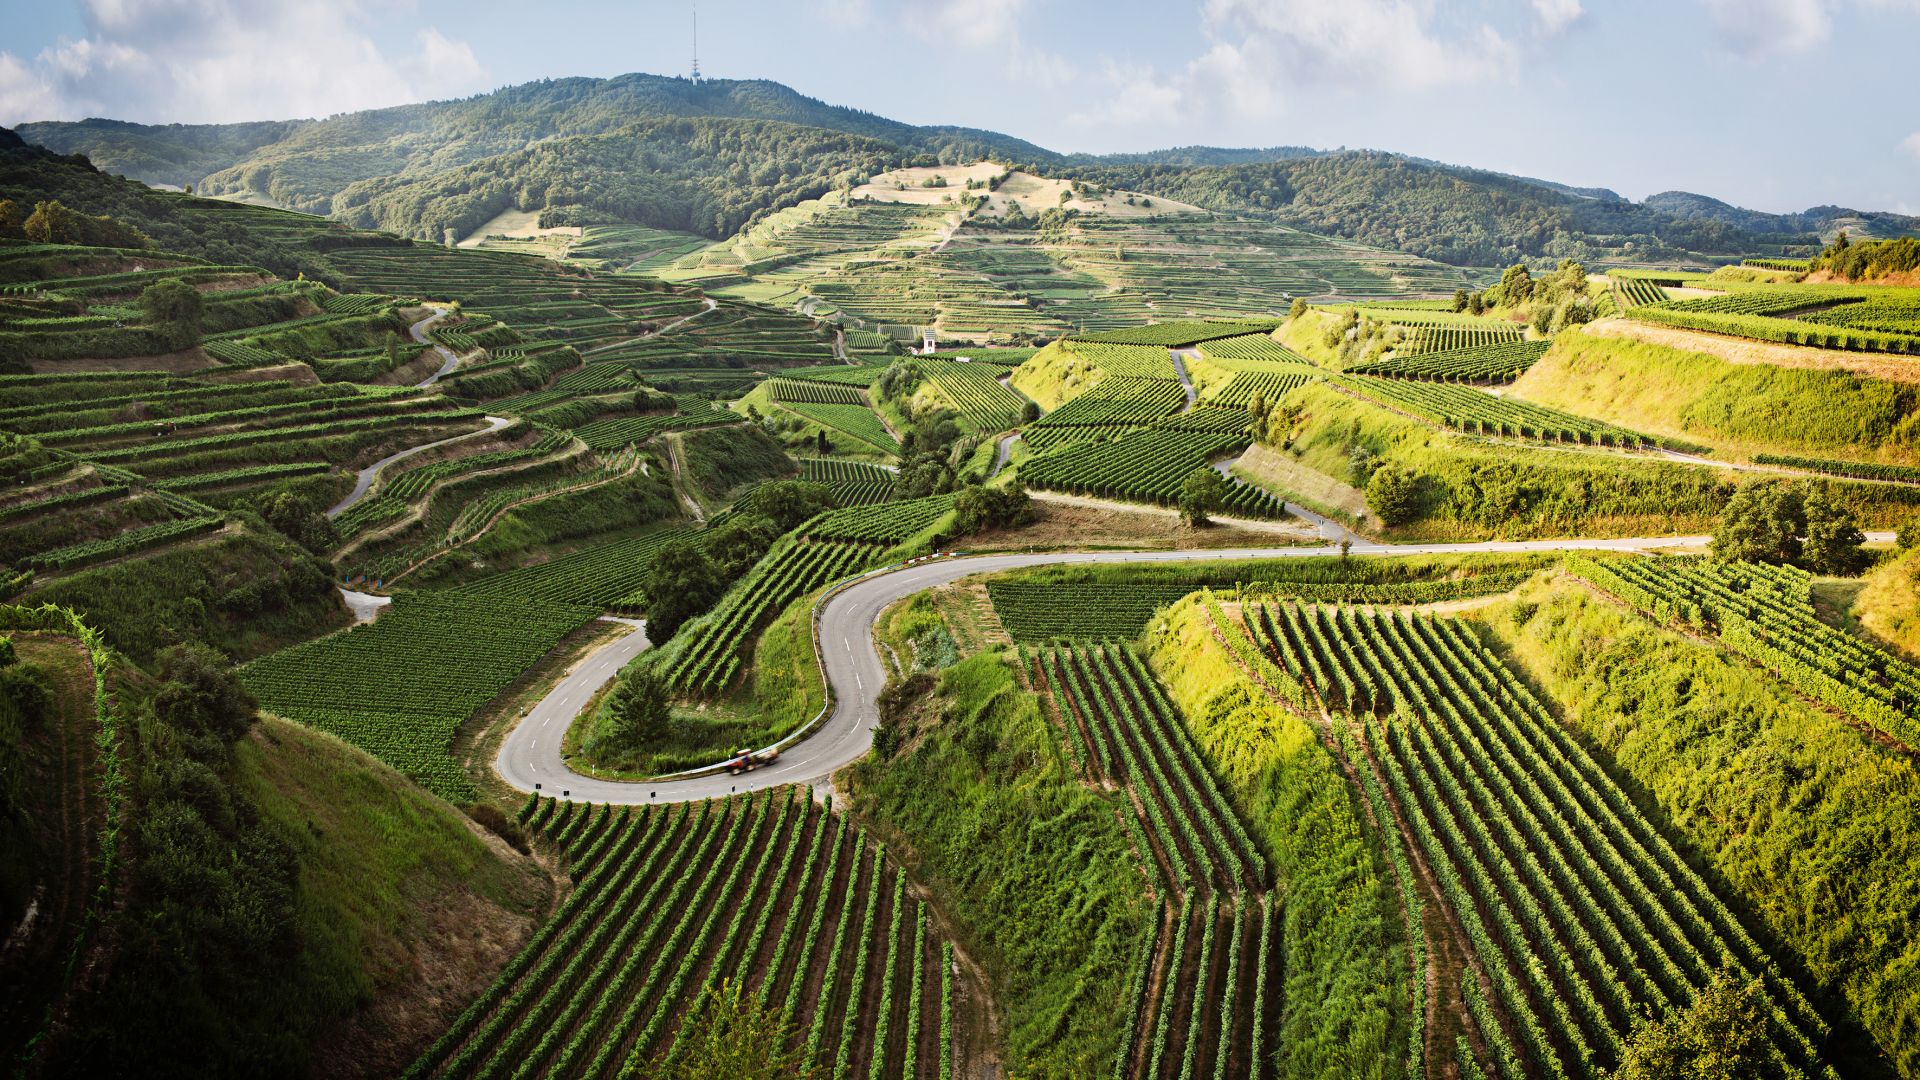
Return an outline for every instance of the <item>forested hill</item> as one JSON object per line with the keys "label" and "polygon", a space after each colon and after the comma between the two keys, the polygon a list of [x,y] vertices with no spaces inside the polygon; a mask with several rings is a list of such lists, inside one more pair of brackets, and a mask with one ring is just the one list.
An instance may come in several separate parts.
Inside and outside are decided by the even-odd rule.
{"label": "forested hill", "polygon": [[[825,104],[770,80],[702,80],[630,74],[607,79],[573,78],[539,80],[460,100],[426,103],[344,114],[323,120],[287,122],[284,137],[247,147],[243,130],[260,125],[144,126],[95,119],[69,124],[28,123],[18,127],[23,138],[63,153],[84,152],[102,169],[157,183],[195,183],[207,194],[257,193],[288,207],[318,213],[331,213],[333,196],[358,181],[397,175],[417,176],[459,167],[550,138],[608,133],[647,119],[702,117],[782,121],[885,141],[915,155],[930,155],[944,163],[995,157],[1013,160],[1052,160],[1058,156],[1030,143],[1001,134],[960,127],[917,127],[859,110]],[[214,164],[215,154],[195,158],[186,147],[208,147],[224,141],[239,151]],[[154,163],[190,160],[203,170],[158,167]]]}
{"label": "forested hill", "polygon": [[552,208],[547,222],[622,221],[725,239],[746,224],[755,214],[821,196],[837,185],[900,165],[905,155],[895,146],[869,138],[789,123],[702,118],[657,120],[632,125],[607,134],[561,138],[440,173],[376,179],[353,184],[334,200],[335,216],[351,224],[438,240],[447,228],[464,236],[504,210]]}
{"label": "forested hill", "polygon": [[1120,165],[1074,170],[1081,178],[1219,210],[1266,213],[1287,224],[1460,265],[1495,265],[1523,258],[1570,257],[1586,261],[1684,258],[1687,254],[1728,255],[1766,251],[1784,244],[1811,244],[1817,236],[1851,220],[1873,217],[1890,233],[1920,229],[1920,219],[1828,208],[1790,216],[1755,214],[1746,219],[1675,211],[1669,204],[1630,202],[1601,189],[1576,189],[1504,174],[1432,163],[1392,153],[1362,150],[1228,166]]}
{"label": "forested hill", "polygon": [[936,165],[990,159],[1227,212],[1242,213],[1458,265],[1483,266],[1565,257],[1600,263],[1806,252],[1844,227],[1857,236],[1920,231],[1920,219],[1827,206],[1785,216],[1745,210],[1705,196],[1670,191],[1636,204],[1605,188],[1582,188],[1371,150],[1322,151],[1293,146],[1244,149],[1192,146],[1136,154],[1064,155],[1007,135],[968,128],[916,126],[819,101],[774,82],[630,76],[546,79],[467,98],[301,120],[242,124],[147,126],[108,120],[23,124],[21,136],[62,154],[85,153],[99,169],[152,183],[193,184],[201,194],[266,199],[285,207],[437,241],[448,227],[465,234],[504,209],[550,212],[550,221],[629,222],[724,237],[766,212],[900,164]]}

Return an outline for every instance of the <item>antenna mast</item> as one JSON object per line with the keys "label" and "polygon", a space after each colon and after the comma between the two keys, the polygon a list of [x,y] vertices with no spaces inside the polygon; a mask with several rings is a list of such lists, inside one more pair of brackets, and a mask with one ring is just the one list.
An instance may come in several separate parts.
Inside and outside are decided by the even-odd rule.
{"label": "antenna mast", "polygon": [[697,85],[701,79],[698,60],[697,39],[697,1],[690,4],[692,15],[692,43],[693,47],[691,71],[691,81]]}

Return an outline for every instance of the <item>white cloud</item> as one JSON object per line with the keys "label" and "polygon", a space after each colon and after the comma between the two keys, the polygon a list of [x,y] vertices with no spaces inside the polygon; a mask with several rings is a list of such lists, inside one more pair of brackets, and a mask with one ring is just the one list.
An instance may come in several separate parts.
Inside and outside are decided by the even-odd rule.
{"label": "white cloud", "polygon": [[1737,55],[1753,59],[1803,52],[1825,42],[1830,37],[1832,0],[1701,0],[1723,44]]}
{"label": "white cloud", "polygon": [[1581,0],[1530,0],[1541,30],[1547,36],[1559,35],[1584,15]]}
{"label": "white cloud", "polygon": [[975,47],[1006,43],[1018,39],[1019,20],[1027,5],[1027,0],[938,0],[918,12],[909,10],[904,13],[921,35],[933,40]]}
{"label": "white cloud", "polygon": [[83,0],[84,37],[57,41],[29,61],[0,51],[0,124],[98,115],[147,122],[211,122],[308,117],[469,93],[486,87],[485,71],[469,46],[432,27],[398,31],[392,9],[357,0],[320,3],[232,0]]}
{"label": "white cloud", "polygon": [[[1311,86],[1358,92],[1399,91],[1413,92],[1508,81],[1518,76],[1521,47],[1488,22],[1461,23],[1443,15],[1437,0],[1208,0],[1203,13],[1208,50],[1179,69],[1165,74],[1150,67],[1107,65],[1108,97],[1069,118],[1080,125],[1126,123],[1150,125],[1215,116],[1262,122],[1281,115],[1298,89]],[[1581,14],[1579,0],[1528,0],[1544,28],[1556,33]]]}
{"label": "white cloud", "polygon": [[1900,144],[1901,148],[1916,159],[1920,159],[1920,131],[1916,131],[1905,138]]}

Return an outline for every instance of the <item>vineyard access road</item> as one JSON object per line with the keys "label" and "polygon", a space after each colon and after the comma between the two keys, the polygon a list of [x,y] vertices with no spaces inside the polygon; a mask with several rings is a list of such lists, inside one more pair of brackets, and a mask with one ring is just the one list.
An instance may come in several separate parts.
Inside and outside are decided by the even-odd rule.
{"label": "vineyard access road", "polygon": [[430,387],[457,368],[459,358],[452,350],[429,339],[428,332],[434,325],[449,317],[450,311],[445,308],[435,308],[432,316],[409,326],[409,334],[415,342],[426,345],[444,360],[441,367],[421,382],[415,385],[417,389]]}
{"label": "vineyard access road", "polygon": [[383,469],[388,465],[436,447],[486,434],[496,432],[513,422],[510,418],[486,416],[488,427],[482,429],[408,448],[387,456],[359,471],[354,489],[342,500],[326,512],[326,518],[333,519],[365,498]]}
{"label": "vineyard access road", "polygon": [[[1249,549],[1016,553],[931,559],[868,576],[832,595],[818,613],[817,629],[825,676],[834,691],[833,709],[816,731],[784,750],[780,762],[739,777],[718,774],[671,780],[629,782],[600,780],[573,771],[561,756],[561,739],[580,707],[626,663],[647,647],[643,629],[589,654],[506,736],[494,766],[500,777],[515,789],[530,793],[539,782],[543,793],[569,792],[571,799],[625,804],[695,800],[792,784],[826,785],[833,773],[861,758],[868,750],[878,715],[877,699],[888,673],[874,643],[872,631],[881,613],[896,601],[969,575],[1053,564],[1132,563],[1329,556],[1326,546]],[[1352,554],[1378,556],[1591,550],[1628,551],[1669,548],[1702,549],[1711,541],[1703,536],[1620,539],[1579,539],[1395,545],[1354,543]],[[1890,540],[1891,533],[1869,533],[1869,540]]]}

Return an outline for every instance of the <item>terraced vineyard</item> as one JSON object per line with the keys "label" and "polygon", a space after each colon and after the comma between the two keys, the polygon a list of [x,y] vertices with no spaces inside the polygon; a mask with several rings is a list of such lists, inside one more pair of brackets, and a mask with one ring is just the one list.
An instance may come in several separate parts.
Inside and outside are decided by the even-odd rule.
{"label": "terraced vineyard", "polygon": [[768,389],[774,400],[783,403],[840,404],[863,406],[867,403],[858,387],[841,383],[810,379],[806,380],[782,378],[769,379]]}
{"label": "terraced vineyard", "polygon": [[[693,697],[711,696],[727,689],[748,659],[748,645],[754,634],[788,604],[812,590],[867,567],[880,549],[865,543],[784,538],[707,613],[681,629],[661,656],[661,671],[676,694]],[[861,507],[852,512],[862,512],[885,508]]]}
{"label": "terraced vineyard", "polygon": [[1912,718],[1920,697],[1920,668],[1822,620],[1814,611],[1811,576],[1801,569],[1679,556],[1645,560],[1571,559],[1570,568],[1596,585],[1662,621],[1675,620],[1715,634],[1730,649],[1775,672],[1797,691],[1840,711],[1908,747],[1920,747],[1920,726]]}
{"label": "terraced vineyard", "polygon": [[1615,1064],[1638,1016],[1683,1009],[1720,969],[1762,979],[1777,1012],[1768,1034],[1787,1060],[1809,1068],[1827,1025],[1743,926],[1591,757],[1571,739],[1517,678],[1458,619],[1285,604],[1248,608],[1243,615],[1266,661],[1268,686],[1300,703],[1316,700],[1356,718],[1347,756],[1377,782],[1472,950],[1474,971],[1492,990],[1491,1001],[1470,993],[1466,1001],[1500,1075],[1580,1075]]}
{"label": "terraced vineyard", "polygon": [[996,614],[1015,643],[1040,643],[1057,639],[1118,640],[1137,637],[1155,612],[1193,591],[1189,585],[1103,583],[1091,584],[1020,583],[990,580],[986,587]]}
{"label": "terraced vineyard", "polygon": [[1542,340],[1501,342],[1454,349],[1398,355],[1369,364],[1347,369],[1350,374],[1429,381],[1499,384],[1515,381],[1546,353],[1552,343]]}
{"label": "terraced vineyard", "polygon": [[1404,351],[1408,355],[1417,355],[1516,343],[1523,340],[1525,330],[1513,324],[1470,326],[1443,324],[1426,324],[1412,320],[1396,319],[1396,323],[1410,328],[1413,332]]}
{"label": "terraced vineyard", "polygon": [[784,1023],[788,1046],[816,1076],[941,1078],[953,1075],[950,971],[944,943],[925,904],[909,897],[904,876],[867,834],[814,803],[805,788],[782,788],[758,795],[687,804],[618,808],[545,800],[529,801],[520,817],[565,856],[574,889],[500,976],[404,1074],[407,1078],[656,1075],[688,1054],[687,1022],[726,983]]}
{"label": "terraced vineyard", "polygon": [[1632,308],[1629,314],[1636,319],[1663,325],[1817,348],[1904,354],[1920,354],[1920,306],[1902,290],[1807,285],[1744,289],[1719,295],[1646,304]]}
{"label": "terraced vineyard", "polygon": [[801,480],[828,485],[836,506],[849,507],[888,502],[893,498],[894,473],[877,465],[836,459],[800,458]]}
{"label": "terraced vineyard", "polygon": [[906,541],[931,527],[952,510],[954,499],[952,495],[935,495],[916,499],[877,505],[850,507],[825,513],[800,527],[799,533],[816,540],[893,545]]}
{"label": "terraced vineyard", "polygon": [[1599,421],[1453,384],[1414,382],[1360,375],[1341,376],[1338,384],[1366,398],[1445,427],[1474,434],[1632,448],[1662,445],[1663,441]]}
{"label": "terraced vineyard", "polygon": [[[1065,446],[1033,458],[1022,466],[1022,479],[1032,487],[1171,507],[1177,505],[1181,486],[1196,469],[1208,468],[1215,459],[1247,446],[1248,438],[1243,432],[1195,432],[1147,429],[1106,442]],[[1230,480],[1223,513],[1277,519],[1286,516],[1283,501],[1266,491]],[[1238,414],[1238,424],[1245,426],[1245,414]]]}
{"label": "terraced vineyard", "polygon": [[1168,416],[1185,406],[1185,395],[1179,384],[1173,380],[1112,375],[1022,430],[1023,438],[1037,450],[1046,450],[1068,443],[1109,436],[1142,427]]}
{"label": "terraced vineyard", "polygon": [[446,798],[463,804],[473,799],[472,783],[448,754],[458,727],[569,634],[597,614],[590,608],[525,600],[450,594],[412,594],[397,598],[378,620],[272,654],[242,668],[242,678],[268,711],[333,733],[376,756]]}
{"label": "terraced vineyard", "polygon": [[955,407],[964,421],[981,432],[1003,431],[1019,423],[1026,400],[999,381],[1000,370],[966,363],[924,359],[916,360],[916,365]]}
{"label": "terraced vineyard", "polygon": [[899,454],[900,447],[878,414],[866,405],[797,403],[782,406],[805,418],[889,454]]}
{"label": "terraced vineyard", "polygon": [[581,549],[538,564],[502,572],[458,589],[457,593],[497,601],[520,599],[637,613],[642,609],[632,601],[646,580],[654,554],[665,544],[694,537],[697,531],[682,527],[666,527]]}
{"label": "terraced vineyard", "polygon": [[1130,1013],[1118,1026],[1126,1034],[1110,1072],[1117,1077],[1261,1076],[1278,1018],[1281,958],[1274,946],[1281,908],[1266,861],[1186,731],[1185,722],[1132,650],[1113,644],[1096,647],[1043,650],[1034,660],[1034,674],[1055,699],[1076,766],[1090,781],[1123,785],[1137,800],[1128,821],[1136,850],[1155,882],[1172,938],[1156,933],[1145,955],[1138,957]]}

